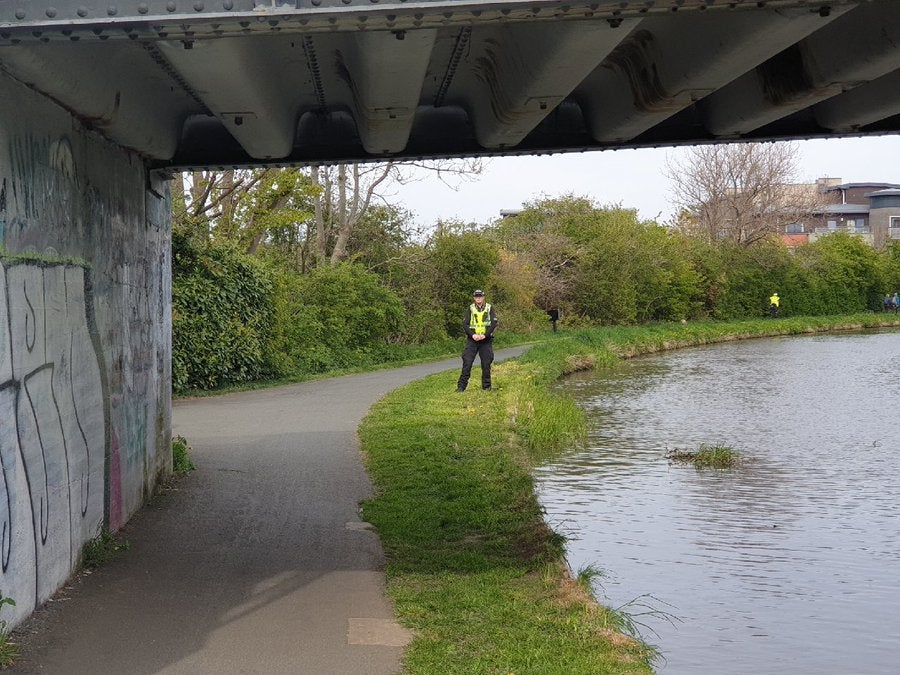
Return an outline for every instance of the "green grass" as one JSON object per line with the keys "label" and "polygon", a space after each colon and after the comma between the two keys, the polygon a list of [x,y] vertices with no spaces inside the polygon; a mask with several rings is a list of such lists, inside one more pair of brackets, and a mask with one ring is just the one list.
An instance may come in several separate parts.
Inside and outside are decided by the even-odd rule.
{"label": "green grass", "polygon": [[86,568],[95,568],[116,559],[123,552],[129,548],[129,543],[112,532],[104,526],[96,537],[85,543],[82,552],[82,566]]}
{"label": "green grass", "polygon": [[[453,394],[456,373],[433,376],[400,390],[378,403],[359,429],[369,469],[378,489],[377,496],[363,504],[364,517],[376,526],[389,556],[388,589],[403,622],[419,635],[407,651],[405,666],[409,673],[649,673],[647,647],[617,632],[619,617],[599,605],[567,575],[561,561],[564,539],[547,527],[534,493],[530,471],[532,452],[545,450],[545,442],[581,438],[585,418],[570,401],[539,388],[540,367],[508,361],[495,367],[496,391]],[[552,423],[544,418],[554,410],[564,413]],[[514,431],[521,424],[525,437]]]}
{"label": "green grass", "polygon": [[374,525],[386,549],[388,590],[400,619],[417,636],[407,650],[404,664],[406,673],[566,673],[648,673],[655,651],[626,633],[637,634],[643,617],[673,618],[643,596],[620,608],[601,607],[586,589],[597,576],[592,570],[573,580],[562,561],[564,538],[547,527],[534,492],[530,466],[537,459],[579,442],[585,430],[584,416],[572,401],[546,388],[563,374],[588,368],[601,369],[636,355],[692,345],[747,338],[900,325],[900,320],[867,313],[848,317],[821,317],[715,323],[665,324],[560,332],[533,348],[520,359],[495,366],[495,391],[454,394],[456,370],[433,376],[393,392],[373,407],[359,430],[368,469],[376,487],[376,495],[363,504],[363,516]]}
{"label": "green grass", "polygon": [[186,440],[183,436],[175,436],[172,440],[173,464],[173,473],[176,475],[185,475],[195,470],[195,466],[190,456],[191,449]]}
{"label": "green grass", "polygon": [[698,468],[715,468],[720,469],[736,467],[740,462],[740,455],[729,446],[718,444],[701,444],[696,451],[685,451],[676,449],[666,455],[669,460],[691,463]]}
{"label": "green grass", "polygon": [[[10,640],[10,631],[6,619],[0,619],[0,669],[5,669],[13,664],[19,655],[18,645]],[[15,606],[15,601],[11,598],[4,596],[0,592],[0,612],[5,605]]]}

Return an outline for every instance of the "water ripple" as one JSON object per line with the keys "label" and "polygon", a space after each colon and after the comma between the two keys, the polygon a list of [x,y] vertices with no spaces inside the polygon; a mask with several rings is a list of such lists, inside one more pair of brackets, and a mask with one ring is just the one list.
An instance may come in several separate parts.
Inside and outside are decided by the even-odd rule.
{"label": "water ripple", "polygon": [[[609,571],[602,584],[609,604],[618,606],[647,593],[676,607],[677,628],[662,621],[651,624],[666,660],[658,669],[667,674],[765,673],[893,673],[900,650],[900,632],[894,630],[900,599],[900,434],[900,332],[759,340],[690,349],[629,361],[602,378],[578,374],[563,384],[594,420],[587,450],[572,453],[536,471],[539,495],[552,524],[570,536],[569,559],[575,569],[591,563]],[[701,471],[665,460],[666,451],[719,442],[732,446],[745,458],[744,464],[731,471]]]}

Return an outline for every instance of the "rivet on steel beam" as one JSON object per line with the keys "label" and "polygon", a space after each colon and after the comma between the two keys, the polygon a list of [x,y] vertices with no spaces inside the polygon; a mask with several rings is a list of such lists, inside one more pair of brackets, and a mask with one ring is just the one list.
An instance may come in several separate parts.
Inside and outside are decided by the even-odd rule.
{"label": "rivet on steel beam", "polygon": [[342,0],[343,4],[349,4],[353,1],[351,0]]}
{"label": "rivet on steel beam", "polygon": [[15,13],[15,17],[20,20],[25,19],[26,15],[25,11],[22,9],[17,9]]}
{"label": "rivet on steel beam", "polygon": [[204,10],[204,3],[199,1],[198,1],[193,4],[193,9],[198,12],[200,12]]}
{"label": "rivet on steel beam", "polygon": [[378,0],[370,0],[370,2],[374,3],[378,3],[380,1]]}
{"label": "rivet on steel beam", "polygon": [[321,5],[321,0],[311,0],[312,5],[317,7]]}
{"label": "rivet on steel beam", "polygon": [[54,7],[50,7],[46,9],[45,13],[48,18],[53,18],[57,15],[57,11]]}
{"label": "rivet on steel beam", "polygon": [[42,34],[42,31],[33,31],[32,33],[33,37],[38,38],[40,38]]}
{"label": "rivet on steel beam", "polygon": [[140,3],[138,6],[138,12],[143,15],[143,14],[147,14],[149,10],[149,6],[145,3]]}
{"label": "rivet on steel beam", "polygon": [[831,6],[824,5],[818,9],[818,13],[820,17],[825,18],[829,17],[831,12]]}
{"label": "rivet on steel beam", "polygon": [[228,11],[232,10],[234,5],[232,1],[233,0],[225,0],[222,4],[224,10]]}
{"label": "rivet on steel beam", "polygon": [[622,23],[622,18],[611,18],[607,20],[608,23],[611,28],[619,28]]}
{"label": "rivet on steel beam", "polygon": [[87,16],[88,12],[87,8],[83,6],[79,6],[76,11],[76,13],[79,17],[83,18]]}
{"label": "rivet on steel beam", "polygon": [[108,16],[115,16],[118,12],[117,8],[114,6],[110,6],[107,8],[107,12]]}
{"label": "rivet on steel beam", "polygon": [[74,35],[69,37],[70,41],[76,42],[80,40],[81,39],[80,36]]}
{"label": "rivet on steel beam", "polygon": [[176,11],[177,7],[176,3],[172,1],[169,1],[166,6],[167,11],[171,13]]}

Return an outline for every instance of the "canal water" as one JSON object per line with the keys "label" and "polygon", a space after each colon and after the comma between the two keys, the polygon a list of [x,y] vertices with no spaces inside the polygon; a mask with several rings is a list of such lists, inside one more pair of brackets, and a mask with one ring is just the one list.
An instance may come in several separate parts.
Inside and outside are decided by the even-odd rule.
{"label": "canal water", "polygon": [[[900,673],[900,332],[754,340],[686,349],[624,362],[613,371],[573,375],[560,385],[587,410],[592,427],[586,448],[572,451],[536,470],[539,496],[552,526],[570,537],[568,556],[573,571],[592,565],[605,571],[597,589],[604,604],[624,608],[640,623],[642,636],[662,652],[656,670],[667,675],[790,673],[824,675]],[[665,459],[668,450],[697,448],[701,443],[729,445],[742,455],[744,462],[733,470],[701,470]]]}

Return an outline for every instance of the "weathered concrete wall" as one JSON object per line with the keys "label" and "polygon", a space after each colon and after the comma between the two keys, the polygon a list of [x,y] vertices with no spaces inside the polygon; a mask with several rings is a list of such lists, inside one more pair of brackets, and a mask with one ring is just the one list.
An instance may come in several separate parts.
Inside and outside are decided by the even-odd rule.
{"label": "weathered concrete wall", "polygon": [[6,253],[0,262],[0,463],[0,592],[16,601],[16,608],[3,608],[0,617],[17,622],[45,600],[67,579],[78,561],[83,543],[96,535],[104,523],[117,530],[151,493],[160,474],[170,468],[170,243],[168,183],[148,173],[139,158],[88,131],[60,107],[0,73],[0,241]]}

